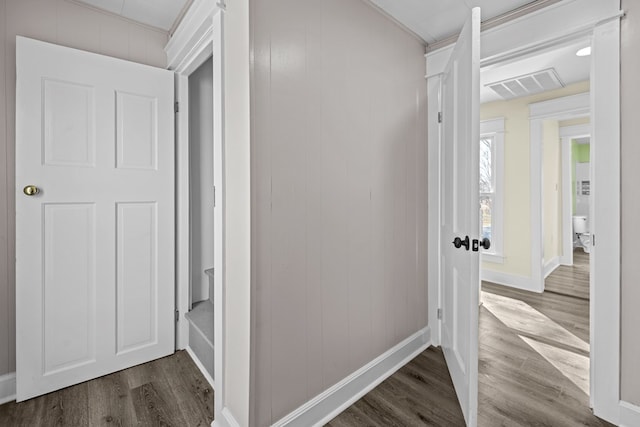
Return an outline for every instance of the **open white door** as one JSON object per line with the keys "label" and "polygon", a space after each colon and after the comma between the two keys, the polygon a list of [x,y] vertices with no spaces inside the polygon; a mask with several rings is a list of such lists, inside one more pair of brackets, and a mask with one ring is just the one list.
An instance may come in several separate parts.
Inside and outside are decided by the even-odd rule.
{"label": "open white door", "polygon": [[[442,202],[441,246],[442,261],[441,291],[442,299],[442,347],[464,416],[468,426],[475,426],[477,422],[478,392],[478,351],[479,257],[474,239],[478,238],[479,222],[479,118],[480,8],[473,8],[471,18],[465,23],[443,76],[442,93]],[[458,236],[461,240],[457,246],[452,243]]]}
{"label": "open white door", "polygon": [[174,156],[173,72],[19,37],[17,41],[16,206],[17,401],[23,400],[173,353],[174,347]]}

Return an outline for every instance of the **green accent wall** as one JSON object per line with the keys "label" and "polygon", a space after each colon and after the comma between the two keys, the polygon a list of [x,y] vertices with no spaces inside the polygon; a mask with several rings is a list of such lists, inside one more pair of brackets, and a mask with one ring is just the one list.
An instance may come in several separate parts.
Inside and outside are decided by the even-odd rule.
{"label": "green accent wall", "polygon": [[575,214],[576,206],[576,188],[575,165],[577,163],[585,163],[590,161],[590,144],[579,144],[572,140],[572,207],[572,213]]}
{"label": "green accent wall", "polygon": [[590,144],[576,144],[574,141],[573,144],[575,147],[575,154],[574,156],[575,162],[580,163],[585,163],[590,161]]}

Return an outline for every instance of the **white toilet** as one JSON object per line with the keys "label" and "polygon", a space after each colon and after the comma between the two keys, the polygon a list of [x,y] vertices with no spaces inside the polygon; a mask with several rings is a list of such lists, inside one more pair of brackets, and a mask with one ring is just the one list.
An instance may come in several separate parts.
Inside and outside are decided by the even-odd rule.
{"label": "white toilet", "polygon": [[587,227],[587,216],[573,216],[573,229],[575,237],[574,242],[574,248],[578,247],[582,247],[585,253],[589,253],[590,249],[591,241],[590,234]]}

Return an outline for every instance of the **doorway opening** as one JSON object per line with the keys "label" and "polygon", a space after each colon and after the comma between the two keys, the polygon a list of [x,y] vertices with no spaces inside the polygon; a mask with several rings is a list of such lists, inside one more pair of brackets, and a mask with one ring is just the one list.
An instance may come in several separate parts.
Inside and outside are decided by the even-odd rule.
{"label": "doorway opening", "polygon": [[[578,57],[575,53],[591,43],[585,38],[494,66],[481,72],[481,126],[480,187],[488,189],[481,193],[481,235],[490,234],[496,248],[494,252],[481,255],[481,307],[479,315],[479,417],[505,417],[505,422],[516,423],[520,414],[551,425],[564,418],[590,425],[598,422],[590,410],[590,297],[588,224],[576,230],[573,219],[580,216],[587,220],[590,215],[590,167],[587,144],[590,133],[589,99],[591,62],[589,57]],[[520,405],[520,411],[505,411],[505,404],[515,401]],[[491,132],[481,130],[500,119],[502,127],[490,126]],[[494,191],[491,197],[484,197],[490,189]],[[550,395],[558,405],[549,403]],[[483,146],[489,155],[482,156]]]}
{"label": "doorway opening", "polygon": [[214,214],[215,198],[214,175],[213,118],[213,60],[211,56],[188,77],[189,103],[189,242],[189,311],[186,315],[189,325],[189,349],[201,363],[213,384],[214,368],[214,242]]}
{"label": "doorway opening", "polygon": [[[598,204],[591,203],[591,239],[589,323],[590,388],[589,399],[595,415],[616,423],[620,416],[619,389],[620,345],[620,177],[618,173],[620,161],[620,77],[620,18],[623,14],[616,1],[589,1],[578,4],[574,2],[560,2],[517,19],[517,25],[509,23],[484,30],[480,36],[481,58],[468,67],[473,74],[480,66],[487,70],[534,56],[538,53],[565,46],[580,40],[587,41],[591,46],[589,93],[584,95],[590,109],[585,114],[591,117],[591,159],[598,162],[599,168],[592,168],[590,183],[591,195],[598,198]],[[431,51],[427,55],[427,76],[429,108],[429,234],[440,243],[440,250],[429,254],[429,320],[434,325],[432,338],[435,345],[443,343],[442,322],[439,317],[445,291],[451,284],[451,278],[444,276],[445,266],[441,265],[441,253],[451,240],[440,229],[444,189],[442,185],[443,152],[447,142],[443,135],[439,119],[444,93],[442,89],[443,73],[456,45]],[[534,203],[527,197],[521,199],[522,205],[529,207],[525,217],[531,218],[529,227],[512,230],[519,237],[515,244],[531,246],[530,260],[521,260],[527,275],[511,275],[515,285],[541,293],[544,288],[544,269],[542,179],[539,169],[530,166],[542,162],[542,150],[530,150],[530,162],[518,171],[531,176],[528,191],[537,199]],[[530,132],[542,134],[545,115],[539,112],[537,126],[531,127]],[[463,339],[473,347],[477,347],[477,335],[471,333]],[[504,277],[503,266],[498,263],[494,278]],[[467,150],[474,150],[480,139],[479,135],[469,143]],[[477,384],[477,380],[471,377],[465,389],[472,390]],[[476,216],[476,225],[469,233],[479,233],[480,221]],[[563,103],[559,102],[554,109],[562,110]],[[536,113],[523,117],[525,123]],[[464,126],[469,121],[461,119]],[[595,286],[596,282],[607,286]]]}

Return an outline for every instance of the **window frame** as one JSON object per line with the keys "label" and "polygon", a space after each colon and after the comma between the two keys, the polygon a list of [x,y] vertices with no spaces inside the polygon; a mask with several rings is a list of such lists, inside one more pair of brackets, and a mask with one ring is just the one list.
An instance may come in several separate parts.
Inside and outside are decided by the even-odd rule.
{"label": "window frame", "polygon": [[504,117],[480,121],[480,138],[493,138],[491,146],[492,160],[491,166],[494,184],[494,189],[493,193],[479,193],[479,197],[485,194],[492,194],[493,201],[491,215],[491,246],[489,250],[483,251],[482,256],[482,261],[504,264],[503,246],[504,240],[504,132]]}

